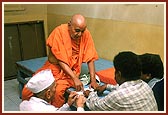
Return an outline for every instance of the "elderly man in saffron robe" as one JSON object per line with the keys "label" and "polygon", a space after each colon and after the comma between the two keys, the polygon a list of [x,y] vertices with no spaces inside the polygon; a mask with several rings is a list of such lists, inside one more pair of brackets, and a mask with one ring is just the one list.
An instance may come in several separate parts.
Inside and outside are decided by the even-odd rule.
{"label": "elderly man in saffron robe", "polygon": [[[57,86],[56,89],[55,99],[51,104],[57,107],[61,107],[65,102],[65,99],[64,94],[66,89],[70,87],[75,87],[77,92],[78,91],[84,90],[82,82],[79,80],[79,76],[81,71],[81,67],[82,63],[87,63],[90,75],[91,80],[90,84],[94,89],[99,85],[96,83],[95,74],[95,70],[94,61],[98,59],[98,56],[93,42],[92,37],[88,29],[87,28],[85,17],[80,14],[74,14],[70,20],[67,24],[62,24],[54,29],[48,38],[46,43],[50,50],[49,52],[48,59],[43,66],[36,73],[39,71],[46,69],[51,69],[56,81]],[[22,93],[22,100],[28,99],[34,94],[25,87],[24,86]]]}

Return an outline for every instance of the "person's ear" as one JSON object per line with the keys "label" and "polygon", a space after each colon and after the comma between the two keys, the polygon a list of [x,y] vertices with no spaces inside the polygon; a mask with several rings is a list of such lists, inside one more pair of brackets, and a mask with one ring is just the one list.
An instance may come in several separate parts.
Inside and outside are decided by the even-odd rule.
{"label": "person's ear", "polygon": [[51,98],[51,90],[49,88],[46,92],[46,98],[49,99]]}
{"label": "person's ear", "polygon": [[118,71],[119,76],[122,76],[120,71]]}
{"label": "person's ear", "polygon": [[122,77],[121,72],[116,70],[115,73],[115,79],[118,84],[121,84],[123,80],[122,81]]}
{"label": "person's ear", "polygon": [[148,83],[152,78],[151,74],[143,74],[140,76],[140,80],[141,79],[146,82]]}
{"label": "person's ear", "polygon": [[119,71],[115,71],[115,79],[120,80],[121,80],[121,72]]}
{"label": "person's ear", "polygon": [[119,80],[121,80],[122,76],[120,71],[117,71],[118,76],[117,74]]}
{"label": "person's ear", "polygon": [[68,24],[68,26],[71,26],[71,21],[69,21]]}
{"label": "person's ear", "polygon": [[147,74],[146,79],[148,80],[152,78],[151,74]]}

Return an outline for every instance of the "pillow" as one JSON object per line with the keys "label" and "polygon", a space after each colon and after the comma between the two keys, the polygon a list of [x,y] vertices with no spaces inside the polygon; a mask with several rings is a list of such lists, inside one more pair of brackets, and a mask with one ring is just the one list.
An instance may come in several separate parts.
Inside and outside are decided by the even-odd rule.
{"label": "pillow", "polygon": [[101,70],[96,72],[96,76],[97,74],[100,79],[100,81],[108,84],[116,85],[117,83],[115,79],[115,70],[113,66],[112,68],[104,69],[106,70]]}

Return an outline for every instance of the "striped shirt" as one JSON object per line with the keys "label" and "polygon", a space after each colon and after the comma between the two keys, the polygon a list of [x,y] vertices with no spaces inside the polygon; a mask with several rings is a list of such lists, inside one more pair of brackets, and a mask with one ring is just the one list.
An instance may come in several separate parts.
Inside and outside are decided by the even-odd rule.
{"label": "striped shirt", "polygon": [[149,86],[148,85],[148,84],[141,80],[137,80],[135,81],[129,81],[125,82],[116,88],[116,90],[114,90],[104,97],[102,98],[98,97],[97,92],[92,92],[90,93],[86,102],[86,104],[90,110],[99,111],[156,111],[158,110],[155,98],[154,97],[153,92]]}

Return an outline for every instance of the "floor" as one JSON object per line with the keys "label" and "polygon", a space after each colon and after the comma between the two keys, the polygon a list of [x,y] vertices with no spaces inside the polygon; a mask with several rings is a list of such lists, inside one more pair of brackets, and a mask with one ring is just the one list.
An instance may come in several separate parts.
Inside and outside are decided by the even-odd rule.
{"label": "floor", "polygon": [[8,80],[3,83],[4,88],[3,93],[4,91],[4,96],[2,96],[2,101],[3,103],[1,104],[5,104],[2,106],[2,111],[19,111],[19,104],[20,104],[22,100],[19,98],[19,94],[18,83],[17,79],[11,79],[13,80]]}

